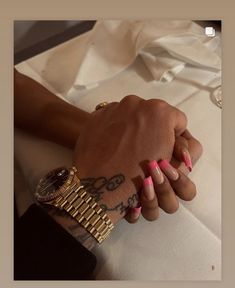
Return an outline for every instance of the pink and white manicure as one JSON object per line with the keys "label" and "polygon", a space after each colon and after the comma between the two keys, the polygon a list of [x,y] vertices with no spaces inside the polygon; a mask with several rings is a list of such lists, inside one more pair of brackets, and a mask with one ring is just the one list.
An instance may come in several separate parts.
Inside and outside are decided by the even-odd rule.
{"label": "pink and white manicure", "polygon": [[182,152],[183,159],[186,166],[191,173],[192,170],[192,164],[191,157],[188,150],[184,149]]}
{"label": "pink and white manicure", "polygon": [[175,181],[179,178],[179,174],[175,168],[170,164],[168,160],[161,160],[159,163],[159,165],[161,169],[170,180],[174,180]]}
{"label": "pink and white manicure", "polygon": [[143,192],[145,196],[148,200],[153,200],[155,196],[155,193],[153,185],[152,177],[150,176],[146,178],[145,178],[143,182],[144,187],[143,188]]}
{"label": "pink and white manicure", "polygon": [[157,184],[162,184],[164,181],[164,177],[162,172],[156,160],[152,160],[148,165],[149,165],[149,168],[153,174],[153,175],[155,178]]}

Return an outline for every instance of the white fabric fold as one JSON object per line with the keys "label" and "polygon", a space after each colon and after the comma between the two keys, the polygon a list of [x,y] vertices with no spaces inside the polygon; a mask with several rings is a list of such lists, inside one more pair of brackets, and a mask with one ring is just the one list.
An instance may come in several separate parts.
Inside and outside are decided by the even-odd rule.
{"label": "white fabric fold", "polygon": [[75,85],[79,86],[90,86],[91,84],[100,82],[114,76],[128,67],[135,59],[137,55],[141,55],[154,80],[160,81],[162,80],[169,81],[173,79],[175,75],[183,69],[186,63],[196,66],[212,69],[216,71],[220,70],[220,58],[210,49],[208,37],[204,35],[204,29],[191,21],[148,20],[142,21],[130,21],[126,20],[122,21],[117,20],[111,21],[98,21],[92,32],[90,45],[80,67],[75,81]]}
{"label": "white fabric fold", "polygon": [[[219,56],[215,53],[213,48],[218,41],[217,37],[211,38],[207,37],[204,33],[204,29],[192,21],[180,20],[173,21],[167,20],[99,20],[91,31],[87,33],[75,38],[47,53],[46,62],[38,72],[46,83],[54,87],[58,94],[65,96],[76,90],[79,91],[96,87],[102,82],[113,77],[124,70],[132,64],[139,54],[150,73],[153,80],[170,82],[178,73],[184,69],[186,63],[191,65],[218,72],[221,68],[221,61]],[[34,69],[39,70],[40,63],[35,66],[33,62],[29,60],[28,63]]]}

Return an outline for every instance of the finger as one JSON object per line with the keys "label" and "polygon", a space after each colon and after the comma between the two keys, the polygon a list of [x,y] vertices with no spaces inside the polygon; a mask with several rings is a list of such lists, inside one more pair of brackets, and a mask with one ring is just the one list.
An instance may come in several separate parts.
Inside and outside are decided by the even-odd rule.
{"label": "finger", "polygon": [[182,133],[181,137],[182,135],[185,139],[189,140],[193,138],[194,138],[191,133],[190,133],[188,129],[184,129],[186,130]]}
{"label": "finger", "polygon": [[175,112],[175,125],[174,123],[175,136],[179,136],[186,130],[187,124],[187,119],[186,114],[181,111],[175,107],[173,107],[173,108]]}
{"label": "finger", "polygon": [[99,104],[97,104],[95,109],[93,113],[103,113],[107,111],[110,111],[114,109],[118,106],[119,102],[116,102],[115,101],[108,103],[109,102],[104,102],[102,103],[107,103],[107,104],[98,109],[97,110],[97,106],[101,105]]}
{"label": "finger", "polygon": [[155,160],[154,160],[149,163],[149,172],[153,180],[155,191],[157,195],[158,203],[159,207],[161,208],[167,213],[171,214],[177,211],[179,207],[179,203],[174,191],[166,176],[163,174],[158,164]]}
{"label": "finger", "polygon": [[[190,172],[184,163],[181,163],[183,158],[181,155],[181,154],[180,150],[184,150],[183,149],[186,145],[191,159],[192,164],[192,168],[193,167],[201,156],[203,152],[203,148],[200,142],[192,136],[188,130],[186,129],[185,131],[180,137],[185,139],[187,142],[187,144],[180,144],[178,145],[183,147],[175,147],[179,150],[173,152],[173,156],[170,162],[174,167],[178,169],[182,172],[187,175]],[[178,139],[178,138],[179,137],[175,138]]]}
{"label": "finger", "polygon": [[196,195],[196,187],[194,183],[183,173],[179,170],[174,168],[167,160],[163,160],[159,162],[159,165],[162,171],[164,172],[167,177],[169,181],[171,186],[178,197],[186,201],[191,201]]}
{"label": "finger", "polygon": [[182,135],[182,136],[186,138],[188,142],[188,150],[190,154],[192,163],[194,166],[195,164],[201,156],[203,152],[203,147],[201,143],[195,138],[193,136],[189,137],[188,135],[191,135],[187,129]]}
{"label": "finger", "polygon": [[137,222],[139,218],[141,213],[141,208],[143,207],[139,206],[141,207],[131,208],[130,208],[124,218],[125,218],[126,221],[132,224],[136,223]]}
{"label": "finger", "polygon": [[141,211],[144,218],[149,221],[153,221],[157,219],[159,216],[159,211],[158,202],[154,189],[153,181],[150,175],[149,177],[145,178],[143,182],[143,189],[141,194],[140,195],[140,203],[142,207],[142,209]]}
{"label": "finger", "polygon": [[173,154],[176,159],[181,162],[184,162],[186,167],[187,167],[190,173],[192,170],[192,162],[190,154],[188,150],[188,142],[185,137],[179,136],[177,138],[176,136],[175,142]]}

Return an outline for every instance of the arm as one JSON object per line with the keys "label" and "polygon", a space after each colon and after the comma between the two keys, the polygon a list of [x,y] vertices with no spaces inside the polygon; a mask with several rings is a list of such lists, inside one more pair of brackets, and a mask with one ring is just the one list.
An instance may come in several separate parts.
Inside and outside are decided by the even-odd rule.
{"label": "arm", "polygon": [[87,120],[90,114],[62,100],[32,79],[20,73],[15,68],[14,73],[14,119],[16,127],[23,129],[28,132],[48,140],[52,141],[70,148],[74,148],[77,139],[80,132],[81,128]]}
{"label": "arm", "polygon": [[[74,147],[82,126],[86,124],[90,118],[90,114],[83,111],[71,105],[60,99],[39,84],[33,80],[15,71],[15,120],[16,126],[20,127],[39,136],[69,147]],[[115,223],[124,216],[130,204],[134,207],[137,203],[137,192],[142,183],[137,179],[132,181],[129,180],[124,182],[121,187],[116,187],[117,192],[111,192],[104,189],[100,191],[97,189],[94,196],[99,203],[110,215],[110,216]],[[90,154],[86,156],[86,160],[83,164],[80,159],[84,159],[84,153],[89,151],[95,152],[94,147],[98,151],[97,147],[101,148],[101,152],[99,156],[103,160],[103,153],[107,151],[104,149],[108,138],[110,142],[107,150],[114,145],[112,144],[119,139],[109,139],[109,133],[115,134],[114,130],[121,135],[125,135],[124,127],[106,127],[108,130],[105,137],[98,135],[101,142],[96,145],[91,145],[90,140],[94,142],[95,138],[90,137],[105,128],[105,122],[97,131],[97,124],[105,118],[107,123],[113,122],[113,114],[103,118],[103,111],[99,118],[99,121],[94,121],[92,127],[89,127],[86,132],[88,137],[84,143],[80,156],[74,158],[78,161],[78,168],[85,168],[87,164],[93,166],[93,162],[97,165],[100,161],[94,161]],[[101,171],[81,171],[83,180],[89,185],[89,181],[98,180],[100,177],[110,179],[115,175],[122,174],[128,175],[129,171],[133,170],[132,163],[129,161],[122,166],[122,154],[119,160],[119,157],[108,165]],[[57,211],[49,210],[48,213],[81,243],[86,247],[90,249],[94,246],[95,242],[93,238],[75,221]],[[131,137],[129,142],[122,141],[127,147],[122,151],[133,151],[133,147],[128,146],[133,142],[133,136],[141,147],[141,142],[146,142],[144,138],[139,138],[138,135],[142,135],[147,131],[155,131],[155,126],[151,130],[148,125],[145,132],[139,133],[137,128],[135,134]],[[162,115],[162,108],[168,106],[160,101],[154,100],[149,100],[146,107],[150,111],[155,107],[154,115]],[[169,146],[170,150],[163,149],[156,150],[155,159],[164,155],[171,159],[166,155],[171,155],[173,141]],[[109,167],[114,167],[114,162],[116,166],[124,167],[126,174],[122,170],[111,173]],[[163,114],[160,118],[156,117],[155,122],[158,126],[160,132],[165,130],[161,124]],[[140,120],[147,118],[148,112],[145,107],[138,116]],[[116,202],[116,197],[109,197],[108,195],[115,195],[121,191],[123,201]],[[133,101],[125,101],[127,109],[133,107]],[[164,132],[162,139],[166,139],[168,144],[173,135],[169,139]],[[26,106],[30,103],[30,109],[25,113]],[[165,115],[174,113],[167,109]],[[134,128],[136,124],[130,122],[134,119],[129,119],[127,123],[132,123]],[[110,158],[105,159],[108,161],[115,156],[111,153]],[[148,143],[144,143],[147,148],[152,140]],[[143,150],[143,155],[146,155],[147,150]],[[87,147],[88,142],[92,147]],[[129,155],[125,158],[129,160]],[[138,167],[139,162],[135,162]],[[152,119],[147,121],[151,123]],[[138,152],[141,150],[137,147]],[[108,110],[112,111],[112,107]]]}

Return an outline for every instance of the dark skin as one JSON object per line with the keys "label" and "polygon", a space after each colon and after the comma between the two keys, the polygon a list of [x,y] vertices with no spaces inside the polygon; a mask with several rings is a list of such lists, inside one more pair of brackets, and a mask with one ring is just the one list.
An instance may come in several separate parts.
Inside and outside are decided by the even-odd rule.
{"label": "dark skin", "polygon": [[[67,103],[56,96],[44,87],[32,79],[20,73],[14,68],[14,118],[15,126],[24,130],[37,136],[57,143],[72,149],[74,148],[81,129],[83,125],[87,120],[90,114]],[[28,103],[30,103],[30,107],[28,107]]]}
{"label": "dark skin", "polygon": [[[182,149],[187,148],[194,164],[202,153],[202,146],[186,129],[187,122],[184,114],[175,108],[160,100],[144,100],[136,96],[125,97],[120,103],[113,103],[98,111],[91,114],[69,104],[59,98],[35,81],[14,70],[14,95],[15,125],[35,135],[73,149],[76,145],[74,157],[74,162],[79,168],[79,177],[83,179],[104,177],[108,179],[118,175],[123,175],[125,179],[120,185],[115,188],[115,194],[123,201],[116,201],[117,197],[109,197],[110,193],[105,190],[99,200],[113,221],[116,222],[125,216],[129,222],[134,223],[137,219],[128,208],[137,206],[139,200],[142,207],[142,214],[148,221],[157,219],[159,212],[159,207],[168,213],[174,213],[178,208],[177,196],[185,200],[191,200],[196,194],[196,187],[187,176],[188,170],[182,162]],[[178,168],[181,177],[176,181],[172,181],[165,176],[164,186],[154,183],[155,197],[150,201],[141,196],[142,180],[149,172],[143,164],[154,159],[158,160],[162,158],[168,159],[174,167]],[[93,163],[100,163],[99,167],[94,172]],[[129,144],[138,143],[135,149]],[[30,103],[30,109],[26,109],[28,103]],[[130,158],[130,153],[135,154]],[[126,163],[123,159],[129,159]],[[141,146],[146,148],[141,150]],[[123,115],[130,116],[125,118]]]}

